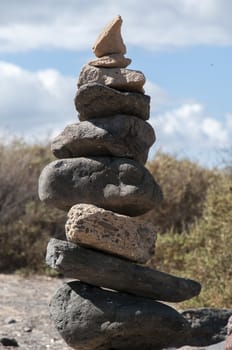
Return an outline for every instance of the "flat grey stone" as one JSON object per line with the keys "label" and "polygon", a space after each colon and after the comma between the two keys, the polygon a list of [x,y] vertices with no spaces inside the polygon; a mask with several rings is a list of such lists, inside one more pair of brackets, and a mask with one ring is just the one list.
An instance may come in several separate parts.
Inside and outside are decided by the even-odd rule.
{"label": "flat grey stone", "polygon": [[77,84],[78,88],[85,84],[90,83],[95,83],[102,84],[121,91],[126,91],[139,92],[144,93],[143,87],[146,80],[144,75],[141,71],[126,69],[128,68],[105,68],[101,67],[101,68],[93,66],[86,64],[82,67]]}
{"label": "flat grey stone", "polygon": [[87,84],[83,85],[79,88],[75,97],[75,104],[76,108],[79,113],[79,118],[81,121],[95,118],[110,117],[117,114],[122,114],[135,116],[144,120],[149,119],[150,107],[150,96],[139,93],[133,92],[122,92],[100,84],[95,83]]}
{"label": "flat grey stone", "polygon": [[199,283],[195,281],[174,276],[143,266],[134,263],[127,260],[97,251],[82,247],[70,242],[63,241],[55,239],[51,239],[47,247],[46,263],[51,267],[56,269],[67,277],[75,278],[86,283],[136,295],[154,299],[172,302],[179,302],[193,297],[199,294],[201,287]]}
{"label": "flat grey stone", "polygon": [[49,205],[65,210],[69,210],[74,205],[80,203],[93,204],[99,207],[119,213],[131,216],[137,216],[143,214],[151,209],[162,200],[162,193],[160,188],[146,168],[138,162],[126,158],[100,157],[85,158],[71,158],[53,161],[44,168],[39,179],[39,195],[40,199]]}
{"label": "flat grey stone", "polygon": [[57,329],[68,345],[75,349],[88,350],[108,350],[112,349],[119,350],[160,350],[166,347],[184,344],[182,340],[187,334],[189,330],[188,324],[184,318],[174,309],[166,305],[145,298],[132,296],[126,294],[103,290],[77,281],[65,284],[57,290],[50,303],[50,315]]}
{"label": "flat grey stone", "polygon": [[103,118],[80,122],[80,123],[68,125],[61,134],[55,138],[51,145],[51,149],[54,155],[58,158],[63,158],[89,156],[112,156],[133,159],[145,164],[148,155],[149,149],[155,140],[155,134],[152,127],[147,123],[140,119],[135,117],[123,115],[117,115],[110,118]]}
{"label": "flat grey stone", "polygon": [[117,68],[125,68],[131,63],[131,59],[124,57],[124,55],[122,54],[109,54],[93,60],[89,61],[88,64],[96,67],[100,67]]}

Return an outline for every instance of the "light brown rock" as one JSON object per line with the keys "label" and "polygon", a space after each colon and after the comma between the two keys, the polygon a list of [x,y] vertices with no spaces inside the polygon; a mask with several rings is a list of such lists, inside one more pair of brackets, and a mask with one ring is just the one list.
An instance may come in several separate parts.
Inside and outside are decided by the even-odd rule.
{"label": "light brown rock", "polygon": [[81,70],[78,82],[78,88],[83,85],[89,83],[96,83],[105,85],[109,87],[117,89],[121,91],[125,91],[144,92],[143,87],[145,83],[145,77],[143,73],[139,71],[135,70],[131,70],[123,68],[102,68],[94,67],[90,65],[86,64]]}
{"label": "light brown rock", "polygon": [[104,56],[100,58],[93,60],[89,61],[88,64],[92,66],[99,67],[118,68],[125,68],[131,63],[131,59],[124,57],[124,55],[120,54],[112,54],[110,55]]}
{"label": "light brown rock", "polygon": [[122,19],[120,16],[118,16],[112,20],[103,30],[98,37],[93,47],[93,51],[94,53],[97,57],[101,57],[110,54],[118,53],[121,54],[125,54],[126,52],[126,47],[123,42],[121,35],[121,31]]}
{"label": "light brown rock", "polygon": [[115,213],[111,211],[100,208],[90,204],[77,204],[72,207],[68,214],[68,219],[65,226],[66,235],[68,240],[79,245],[82,245],[97,249],[111,254],[120,256],[136,262],[145,263],[154,253],[156,237],[156,233],[153,225],[146,222],[141,221],[141,219],[133,218]]}

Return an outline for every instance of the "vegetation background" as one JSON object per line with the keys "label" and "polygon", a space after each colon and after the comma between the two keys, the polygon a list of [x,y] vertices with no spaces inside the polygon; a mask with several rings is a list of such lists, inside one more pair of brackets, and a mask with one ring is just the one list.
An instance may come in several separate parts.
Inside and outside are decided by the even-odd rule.
{"label": "vegetation background", "polygon": [[[189,301],[181,303],[181,307],[231,307],[232,299],[232,170],[232,164],[227,164],[222,168],[208,169],[188,160],[180,160],[170,155],[159,152],[153,161],[149,162],[147,166],[161,186],[164,193],[164,200],[161,205],[148,213],[143,217],[156,225],[158,233],[156,252],[149,265],[166,272],[198,280],[203,286],[201,294],[197,297]],[[44,257],[48,240],[52,237],[65,239],[64,226],[66,219],[66,213],[46,206],[39,201],[37,191],[38,177],[43,167],[53,159],[48,145],[40,144],[30,145],[21,140],[15,140],[8,144],[0,143],[0,157],[1,161],[0,172],[0,273],[29,273],[50,274],[54,273],[45,266]]]}

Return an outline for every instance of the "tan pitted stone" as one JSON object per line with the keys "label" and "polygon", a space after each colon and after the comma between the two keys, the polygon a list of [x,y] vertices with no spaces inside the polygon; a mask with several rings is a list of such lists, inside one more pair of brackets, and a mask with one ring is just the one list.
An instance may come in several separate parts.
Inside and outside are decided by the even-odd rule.
{"label": "tan pitted stone", "polygon": [[139,71],[135,70],[131,70],[123,68],[101,68],[95,67],[87,64],[83,66],[77,84],[78,88],[83,85],[89,83],[96,83],[105,85],[109,87],[117,89],[123,91],[144,92],[143,87],[145,83],[145,77],[143,73]]}
{"label": "tan pitted stone", "polygon": [[112,20],[103,30],[98,37],[93,47],[93,51],[96,56],[99,57],[105,56],[105,55],[117,53],[124,54],[126,53],[126,47],[122,40],[121,33],[122,17],[118,16]]}
{"label": "tan pitted stone", "polygon": [[125,56],[121,54],[112,54],[110,55],[104,56],[100,58],[93,60],[89,61],[88,64],[92,66],[99,67],[118,68],[125,68],[131,63],[131,59],[123,57]]}
{"label": "tan pitted stone", "polygon": [[157,236],[153,225],[142,221],[139,219],[117,214],[111,211],[105,210],[90,204],[77,204],[72,207],[68,214],[68,219],[65,226],[66,236],[68,241],[100,250],[114,255],[118,255],[133,261],[143,263],[147,262],[154,253],[156,237]]}

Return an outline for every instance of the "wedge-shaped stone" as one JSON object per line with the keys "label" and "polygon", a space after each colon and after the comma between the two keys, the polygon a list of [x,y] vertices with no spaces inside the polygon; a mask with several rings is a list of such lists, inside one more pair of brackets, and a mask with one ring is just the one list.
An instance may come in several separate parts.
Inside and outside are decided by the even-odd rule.
{"label": "wedge-shaped stone", "polygon": [[118,16],[112,20],[103,30],[100,34],[95,43],[93,47],[93,51],[94,53],[97,57],[101,57],[105,55],[117,53],[125,54],[126,52],[126,47],[123,42],[121,35],[121,31],[122,19],[120,16]]}
{"label": "wedge-shaped stone", "polygon": [[131,59],[123,57],[125,56],[121,54],[112,54],[110,55],[104,56],[100,58],[93,60],[89,61],[88,64],[92,66],[98,67],[117,68],[125,68],[131,63]]}
{"label": "wedge-shaped stone", "polygon": [[103,290],[77,281],[66,283],[57,290],[50,303],[50,311],[51,317],[57,329],[69,346],[75,349],[88,350],[108,350],[112,349],[123,350],[129,349],[138,350],[157,350],[185,344],[183,338],[186,338],[189,332],[188,322],[174,309],[166,305],[145,298],[132,296],[127,294]]}
{"label": "wedge-shaped stone", "polygon": [[158,300],[173,302],[179,302],[193,297],[199,294],[201,287],[199,283],[192,280],[177,277],[146,267],[134,263],[114,256],[82,247],[70,242],[63,241],[55,239],[51,239],[48,245],[47,250],[46,261],[49,266],[56,269],[67,277],[79,279],[81,281],[92,285],[99,286],[115,290]]}
{"label": "wedge-shaped stone", "polygon": [[87,156],[107,156],[124,157],[134,159],[144,164],[147,159],[149,149],[155,140],[155,134],[152,128],[149,124],[138,118],[130,116],[118,115],[111,118],[102,118],[85,121],[75,124],[68,125],[60,135],[55,138],[51,145],[51,149],[54,155],[58,158],[63,158]]}
{"label": "wedge-shaped stone", "polygon": [[145,83],[145,77],[143,73],[139,71],[135,70],[131,70],[124,68],[101,68],[95,67],[87,64],[83,66],[83,67],[80,73],[77,86],[80,87],[85,84],[90,83],[96,83],[101,84],[123,91],[131,91],[144,93],[143,87]]}
{"label": "wedge-shaped stone", "polygon": [[79,113],[79,118],[81,121],[90,119],[95,118],[110,117],[117,114],[122,114],[134,116],[138,117],[144,120],[149,119],[150,107],[150,96],[139,93],[131,92],[121,92],[117,90],[110,88],[100,84],[93,83],[91,84],[86,84],[80,87],[77,92],[75,99],[75,104],[76,108]]}
{"label": "wedge-shaped stone", "polygon": [[39,179],[39,195],[41,200],[50,205],[61,209],[68,210],[74,205],[80,203],[93,204],[99,207],[126,215],[133,216],[140,215],[148,211],[161,201],[162,197],[161,189],[147,169],[138,162],[126,158],[100,157],[85,158],[72,158],[53,161],[44,168]]}
{"label": "wedge-shaped stone", "polygon": [[139,218],[133,218],[115,213],[92,205],[84,204],[77,204],[72,207],[68,214],[68,219],[65,226],[66,235],[68,240],[74,243],[107,252],[111,254],[118,255],[125,258],[142,263],[145,263],[154,253],[156,237],[156,232],[153,225],[143,221]]}

